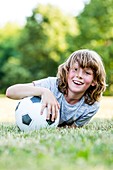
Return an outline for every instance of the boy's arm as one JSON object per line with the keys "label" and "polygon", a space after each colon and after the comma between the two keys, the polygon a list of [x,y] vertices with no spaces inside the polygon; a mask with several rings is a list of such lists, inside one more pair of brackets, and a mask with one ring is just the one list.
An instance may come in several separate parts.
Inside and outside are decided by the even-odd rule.
{"label": "boy's arm", "polygon": [[60,109],[60,106],[57,100],[56,99],[56,98],[50,90],[46,88],[42,87],[37,87],[32,84],[33,83],[30,83],[26,84],[17,84],[9,87],[6,91],[6,95],[8,98],[15,99],[21,99],[25,97],[32,96],[40,96],[42,100],[42,104],[41,113],[42,115],[45,108],[46,106],[48,111],[47,118],[48,119],[50,119],[50,114],[52,114],[52,116],[51,120],[53,121],[57,118],[59,107]]}
{"label": "boy's arm", "polygon": [[32,83],[29,83],[25,84],[16,84],[9,87],[6,91],[6,96],[9,98],[14,99],[16,100],[21,99],[25,97],[32,96],[41,96],[43,93],[44,88],[40,87],[39,88],[35,87]]}

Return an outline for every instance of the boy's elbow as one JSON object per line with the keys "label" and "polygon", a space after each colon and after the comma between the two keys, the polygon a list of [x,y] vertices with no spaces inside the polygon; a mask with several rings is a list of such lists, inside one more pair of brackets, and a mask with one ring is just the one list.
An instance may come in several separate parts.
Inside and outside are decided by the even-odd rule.
{"label": "boy's elbow", "polygon": [[6,89],[6,97],[11,98],[10,89],[10,87]]}
{"label": "boy's elbow", "polygon": [[13,98],[13,90],[12,92],[11,87],[10,87],[6,89],[6,97],[11,98]]}

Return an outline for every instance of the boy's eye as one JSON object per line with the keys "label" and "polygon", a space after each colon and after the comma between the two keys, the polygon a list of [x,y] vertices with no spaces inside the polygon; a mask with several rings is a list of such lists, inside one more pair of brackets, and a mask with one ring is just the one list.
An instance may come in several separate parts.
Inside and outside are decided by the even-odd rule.
{"label": "boy's eye", "polygon": [[79,69],[75,68],[70,69],[74,72],[75,72]]}
{"label": "boy's eye", "polygon": [[88,75],[92,75],[93,73],[94,72],[90,69],[86,69],[88,68],[84,69],[85,73]]}
{"label": "boy's eye", "polygon": [[86,71],[86,74],[90,74],[90,73]]}
{"label": "boy's eye", "polygon": [[86,74],[91,75],[92,73],[88,71],[86,71]]}

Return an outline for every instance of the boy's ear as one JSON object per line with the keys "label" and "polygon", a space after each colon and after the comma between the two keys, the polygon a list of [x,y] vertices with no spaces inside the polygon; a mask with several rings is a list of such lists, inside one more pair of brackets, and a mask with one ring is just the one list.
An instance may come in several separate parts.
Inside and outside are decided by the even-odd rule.
{"label": "boy's ear", "polygon": [[91,85],[94,86],[97,84],[96,80],[95,82],[94,80]]}

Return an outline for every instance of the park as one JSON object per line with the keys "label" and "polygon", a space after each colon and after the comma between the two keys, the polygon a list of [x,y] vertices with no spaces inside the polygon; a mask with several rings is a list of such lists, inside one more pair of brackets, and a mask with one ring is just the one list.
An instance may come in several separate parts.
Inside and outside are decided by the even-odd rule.
{"label": "park", "polygon": [[[26,17],[25,25],[21,26],[14,23],[7,23],[4,27],[0,27],[0,105],[0,170],[25,170],[29,169],[36,170],[58,170],[80,170],[84,169],[91,170],[106,170],[113,169],[113,18],[112,0],[99,0],[91,0],[84,3],[84,9],[76,16],[67,15],[64,13],[57,7],[50,4],[46,5],[41,4],[36,6],[32,11],[31,16]],[[16,125],[15,120],[15,110],[19,101],[11,99],[6,96],[6,89],[13,84],[22,83],[27,83],[50,76],[52,77],[56,76],[58,66],[65,61],[70,54],[74,51],[85,48],[95,50],[102,58],[106,72],[106,90],[104,91],[100,101],[100,108],[88,124],[80,128],[42,128],[42,129],[29,132],[20,131]]]}

